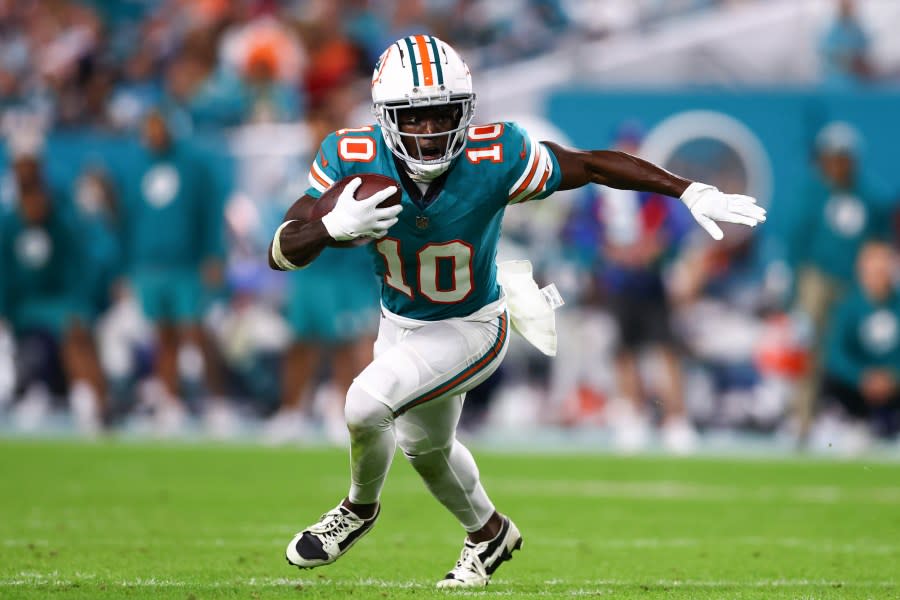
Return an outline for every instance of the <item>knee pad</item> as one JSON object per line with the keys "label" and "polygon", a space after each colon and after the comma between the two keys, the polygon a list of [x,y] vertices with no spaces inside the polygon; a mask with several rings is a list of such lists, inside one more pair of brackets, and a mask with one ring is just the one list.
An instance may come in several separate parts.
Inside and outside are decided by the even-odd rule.
{"label": "knee pad", "polygon": [[375,398],[355,382],[348,389],[344,411],[346,423],[351,432],[362,432],[368,430],[382,430],[390,427],[393,421],[393,413],[389,407]]}
{"label": "knee pad", "polygon": [[449,450],[454,444],[456,428],[456,422],[455,413],[432,413],[430,418],[419,418],[401,417],[397,424],[397,443],[408,459]]}
{"label": "knee pad", "polygon": [[457,445],[451,444],[447,446],[426,448],[422,446],[403,447],[404,455],[408,461],[419,474],[431,486],[438,479],[451,475],[457,485],[468,492],[474,490],[479,481],[479,471],[471,455],[461,444]]}
{"label": "knee pad", "polygon": [[423,457],[427,455],[449,450],[453,444],[454,439],[452,434],[448,436],[445,432],[437,431],[429,431],[419,425],[410,426],[407,422],[402,427],[398,427],[397,436],[398,445],[406,457],[411,460],[417,457]]}
{"label": "knee pad", "polygon": [[436,446],[428,437],[414,440],[404,439],[398,437],[398,444],[407,459],[411,460],[441,451],[449,449],[449,445]]}

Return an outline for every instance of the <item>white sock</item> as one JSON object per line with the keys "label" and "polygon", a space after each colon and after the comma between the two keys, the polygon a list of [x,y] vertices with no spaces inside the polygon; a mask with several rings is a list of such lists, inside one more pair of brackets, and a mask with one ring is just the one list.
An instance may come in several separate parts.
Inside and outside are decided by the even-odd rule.
{"label": "white sock", "polygon": [[456,439],[449,448],[437,449],[417,455],[407,455],[407,458],[422,478],[433,496],[447,508],[460,522],[468,533],[477,531],[485,525],[495,510],[480,481],[478,468],[469,450]]}
{"label": "white sock", "polygon": [[187,380],[201,380],[205,371],[205,358],[199,346],[192,343],[187,343],[179,346],[177,353],[177,365],[178,373]]}
{"label": "white sock", "polygon": [[378,501],[396,449],[396,441],[392,411],[384,404],[377,400],[354,383],[348,391],[345,407],[345,416],[350,434],[351,458],[351,485],[348,497],[349,501],[355,504],[370,504]]}
{"label": "white sock", "polygon": [[90,434],[94,434],[98,432],[100,428],[100,419],[99,400],[92,386],[86,382],[78,380],[72,383],[69,396],[69,403],[76,426],[81,433]]}

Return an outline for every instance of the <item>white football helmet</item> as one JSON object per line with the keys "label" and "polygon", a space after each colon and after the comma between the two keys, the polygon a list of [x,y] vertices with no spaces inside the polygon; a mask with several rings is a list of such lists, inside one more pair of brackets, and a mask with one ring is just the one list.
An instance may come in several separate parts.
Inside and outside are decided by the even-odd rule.
{"label": "white football helmet", "polygon": [[[376,64],[372,80],[373,112],[382,129],[383,138],[393,153],[405,162],[414,179],[429,181],[446,171],[452,162],[463,150],[466,144],[467,130],[474,115],[475,99],[470,72],[466,64],[452,47],[435,37],[426,35],[415,35],[398,40],[386,49]],[[461,108],[459,121],[452,130],[439,134],[450,136],[444,155],[430,160],[423,159],[419,143],[420,138],[435,134],[414,134],[400,132],[398,122],[398,111],[410,107],[457,105]],[[402,141],[406,138],[415,140],[417,151],[415,156],[408,152]]]}

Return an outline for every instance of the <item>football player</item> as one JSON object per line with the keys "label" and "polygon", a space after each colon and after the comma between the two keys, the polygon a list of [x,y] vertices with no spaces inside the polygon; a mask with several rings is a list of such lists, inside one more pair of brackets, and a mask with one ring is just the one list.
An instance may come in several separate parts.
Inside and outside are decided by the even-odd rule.
{"label": "football player", "polygon": [[[467,533],[460,558],[437,586],[441,587],[485,586],[496,569],[523,543],[521,534],[511,519],[496,510],[479,480],[479,472],[471,454],[456,438],[456,428],[465,394],[497,369],[507,350],[510,326],[505,293],[497,281],[496,249],[506,206],[544,198],[557,191],[594,183],[681,198],[696,219],[716,240],[724,235],[715,220],[754,226],[765,219],[765,211],[750,197],[722,193],[712,186],[684,179],[636,157],[620,152],[571,150],[550,142],[538,142],[513,121],[471,126],[476,101],[469,69],[454,49],[434,36],[416,35],[397,40],[379,57],[372,79],[373,110],[378,124],[336,131],[323,141],[309,175],[310,188],[288,211],[273,240],[268,261],[274,269],[293,270],[308,264],[329,244],[361,237],[375,238],[369,247],[375,272],[382,280],[382,315],[373,360],[354,381],[346,396],[345,415],[351,438],[351,483],[347,497],[290,541],[286,552],[289,563],[305,568],[329,564],[341,556],[372,527],[380,512],[379,497],[397,444],[433,494],[459,521]],[[391,186],[364,199],[354,199],[360,180],[348,182],[332,210],[319,220],[310,218],[312,205],[335,182],[351,174],[380,173],[398,181],[403,191],[400,205],[377,207],[397,190]]]}

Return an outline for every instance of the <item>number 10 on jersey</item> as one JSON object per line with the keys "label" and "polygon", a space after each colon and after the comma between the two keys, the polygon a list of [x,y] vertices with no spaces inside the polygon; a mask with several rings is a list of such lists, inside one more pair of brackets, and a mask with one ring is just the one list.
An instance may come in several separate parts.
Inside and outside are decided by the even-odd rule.
{"label": "number 10 on jersey", "polygon": [[[448,304],[461,302],[467,298],[474,288],[471,263],[473,252],[473,246],[459,240],[426,244],[416,253],[418,289],[422,296],[435,303]],[[400,241],[393,238],[384,238],[374,246],[384,259],[386,265],[385,284],[412,298],[415,292],[405,279],[403,264],[400,251]],[[439,275],[442,260],[449,264],[444,266],[451,274],[451,283],[449,287],[440,288]]]}

